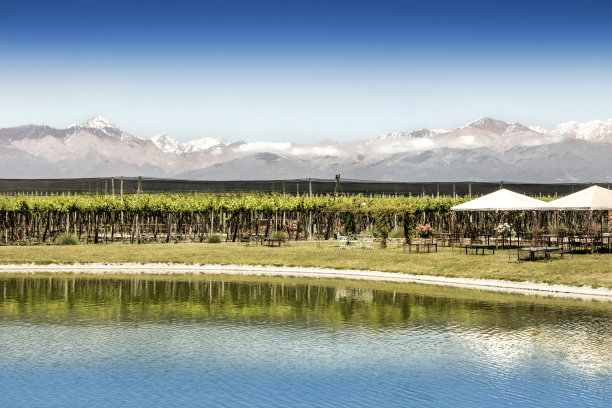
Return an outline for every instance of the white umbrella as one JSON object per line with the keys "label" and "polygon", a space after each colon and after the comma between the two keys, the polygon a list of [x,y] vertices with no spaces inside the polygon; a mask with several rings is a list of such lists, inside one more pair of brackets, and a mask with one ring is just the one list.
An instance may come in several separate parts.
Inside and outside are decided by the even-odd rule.
{"label": "white umbrella", "polygon": [[451,207],[451,211],[512,211],[535,210],[543,210],[548,209],[545,202],[534,198],[505,189],[501,189],[494,192],[467,202],[456,206]]}
{"label": "white umbrella", "polygon": [[[591,234],[594,234],[593,219],[593,211],[604,210],[612,210],[612,190],[596,186],[592,186],[588,188],[550,202],[547,204],[548,210],[558,210],[589,211],[589,227]],[[591,241],[591,252],[594,252],[594,240],[592,236]]]}
{"label": "white umbrella", "polygon": [[577,210],[575,211],[586,210],[592,211],[599,210],[612,210],[612,190],[611,190],[597,186],[593,186],[588,188],[550,202],[546,204],[548,210]]}
{"label": "white umbrella", "polygon": [[[514,211],[537,210],[542,210],[547,209],[546,203],[540,200],[521,194],[505,189],[501,189],[494,192],[467,202],[456,206],[451,207],[451,211],[496,211]],[[537,237],[537,225],[536,230],[535,237]]]}

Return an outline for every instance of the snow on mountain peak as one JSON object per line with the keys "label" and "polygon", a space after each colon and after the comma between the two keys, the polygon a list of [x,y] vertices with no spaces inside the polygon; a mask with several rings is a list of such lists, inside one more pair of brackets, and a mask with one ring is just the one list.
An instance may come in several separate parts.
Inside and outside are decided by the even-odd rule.
{"label": "snow on mountain peak", "polygon": [[81,126],[87,128],[103,129],[108,128],[113,128],[117,129],[117,126],[112,123],[107,119],[99,115],[98,115],[91,118],[85,122],[80,125]]}
{"label": "snow on mountain peak", "polygon": [[175,152],[177,148],[180,143],[163,133],[155,135],[150,140],[161,150],[165,152]]}
{"label": "snow on mountain peak", "polygon": [[448,131],[441,129],[428,129],[424,128],[411,131],[396,132],[384,134],[371,142],[380,141],[397,141],[417,139],[425,139],[433,137],[439,134],[445,133]]}
{"label": "snow on mountain peak", "polygon": [[219,147],[225,146],[229,143],[221,138],[215,139],[206,137],[202,139],[189,141],[182,145],[189,147],[190,151],[204,151]]}
{"label": "snow on mountain peak", "polygon": [[559,136],[591,141],[603,141],[612,139],[612,119],[606,120],[597,120],[585,123],[581,123],[576,121],[567,122],[559,124],[552,132]]}
{"label": "snow on mountain peak", "polygon": [[535,132],[543,134],[548,134],[550,131],[547,129],[543,127],[539,126],[529,126],[529,129]]}
{"label": "snow on mountain peak", "polygon": [[493,132],[499,134],[503,134],[510,125],[509,123],[487,117],[483,117],[468,124],[463,127],[469,127]]}
{"label": "snow on mountain peak", "polygon": [[194,140],[182,143],[162,133],[152,137],[151,140],[154,144],[164,152],[180,154],[201,152],[210,150],[228,145],[227,141],[223,139],[204,138],[199,140]]}

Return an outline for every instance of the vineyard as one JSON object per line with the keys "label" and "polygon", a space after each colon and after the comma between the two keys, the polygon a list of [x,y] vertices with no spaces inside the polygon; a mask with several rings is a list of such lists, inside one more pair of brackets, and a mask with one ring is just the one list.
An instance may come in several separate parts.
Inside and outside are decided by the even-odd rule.
{"label": "vineyard", "polygon": [[94,243],[118,241],[125,242],[201,242],[213,234],[220,234],[233,241],[246,234],[269,236],[280,230],[290,239],[330,239],[340,224],[351,231],[382,230],[383,234],[391,230],[403,228],[408,217],[416,216],[440,229],[448,229],[450,207],[466,200],[462,198],[440,197],[383,197],[310,195],[296,196],[277,194],[139,194],[118,196],[102,195],[20,196],[0,196],[0,239],[5,244],[20,244],[53,243],[63,234],[75,235],[81,242]]}
{"label": "vineyard", "polygon": [[[456,213],[451,224],[451,207],[470,199],[466,197],[435,196],[407,197],[379,196],[286,195],[279,194],[237,193],[233,194],[156,194],[104,195],[0,196],[0,243],[14,245],[55,244],[61,236],[71,236],[83,243],[125,242],[130,243],[163,242],[202,242],[212,235],[218,234],[231,241],[235,241],[246,235],[269,236],[281,232],[287,240],[332,239],[336,232],[371,232],[385,239],[394,233],[404,237],[414,236],[417,224],[429,224],[435,232],[448,232],[454,229],[464,234],[476,228],[492,230],[500,219],[499,214],[487,213],[476,214]],[[517,214],[501,214],[503,218],[522,231],[533,228],[534,219],[531,211]],[[566,225],[584,224],[584,216],[577,214],[567,214],[564,221]],[[544,226],[559,222],[559,215],[543,214],[538,221]]]}

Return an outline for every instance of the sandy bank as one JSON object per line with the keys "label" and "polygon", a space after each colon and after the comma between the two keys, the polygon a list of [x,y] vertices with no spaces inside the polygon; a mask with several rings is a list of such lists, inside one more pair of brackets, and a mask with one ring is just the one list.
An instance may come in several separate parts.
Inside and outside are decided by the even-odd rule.
{"label": "sandy bank", "polygon": [[374,271],[325,269],[321,268],[287,267],[243,265],[194,265],[157,263],[153,264],[137,264],[129,263],[115,264],[90,263],[63,265],[59,264],[41,265],[30,264],[8,265],[0,265],[0,273],[22,273],[26,274],[43,273],[110,274],[215,274],[238,275],[287,276],[313,278],[332,278],[395,282],[417,283],[527,294],[577,298],[592,300],[612,301],[612,290],[604,288],[593,288],[586,286],[581,287],[528,282],[515,282],[499,280],[484,279],[457,278],[426,275],[415,275]]}

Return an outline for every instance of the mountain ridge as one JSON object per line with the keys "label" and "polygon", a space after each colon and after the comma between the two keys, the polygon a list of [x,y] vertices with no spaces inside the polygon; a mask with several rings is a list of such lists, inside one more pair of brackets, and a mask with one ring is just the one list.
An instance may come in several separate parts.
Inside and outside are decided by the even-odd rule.
{"label": "mountain ridge", "polygon": [[55,177],[94,177],[111,175],[229,179],[260,179],[281,177],[327,177],[341,172],[345,177],[398,181],[457,180],[520,179],[531,181],[571,182],[591,180],[596,173],[612,179],[612,168],[606,155],[612,154],[612,119],[581,123],[573,121],[561,123],[551,130],[540,127],[483,117],[452,130],[426,129],[389,133],[366,141],[348,142],[325,141],[313,144],[286,142],[229,142],[221,138],[208,137],[182,142],[162,133],[146,138],[136,136],[124,131],[103,116],[97,115],[79,124],[60,129],[44,125],[26,125],[0,129],[0,173],[5,177],[24,178]]}

